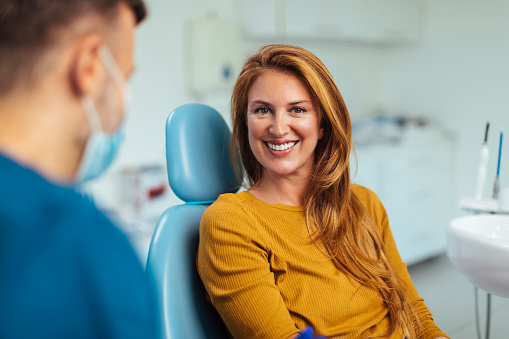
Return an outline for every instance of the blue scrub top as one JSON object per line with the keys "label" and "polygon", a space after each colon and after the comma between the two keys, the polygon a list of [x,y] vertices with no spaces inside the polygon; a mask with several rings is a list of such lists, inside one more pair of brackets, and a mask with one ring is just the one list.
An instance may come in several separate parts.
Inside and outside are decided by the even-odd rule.
{"label": "blue scrub top", "polygon": [[100,212],[72,189],[52,184],[33,171],[22,166],[0,154],[0,338],[155,338],[157,334],[157,315],[155,298],[145,278],[142,266],[125,235]]}

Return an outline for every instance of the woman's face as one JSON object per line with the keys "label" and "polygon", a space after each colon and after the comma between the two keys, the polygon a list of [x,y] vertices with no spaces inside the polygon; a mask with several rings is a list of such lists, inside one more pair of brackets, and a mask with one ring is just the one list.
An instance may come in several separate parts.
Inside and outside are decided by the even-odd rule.
{"label": "woman's face", "polygon": [[323,135],[323,130],[320,126],[321,118],[318,105],[312,101],[312,97],[304,83],[299,78],[292,74],[275,71],[268,71],[257,78],[251,87],[248,94],[247,120],[248,134],[250,147],[255,157],[264,169],[263,177],[272,176],[280,177],[293,176],[308,178],[312,172],[314,161],[314,151],[318,141]]}

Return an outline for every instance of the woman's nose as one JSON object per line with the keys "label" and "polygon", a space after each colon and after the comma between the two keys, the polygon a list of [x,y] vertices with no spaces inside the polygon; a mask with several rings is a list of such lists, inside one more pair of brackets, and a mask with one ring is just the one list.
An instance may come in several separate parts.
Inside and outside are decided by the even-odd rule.
{"label": "woman's nose", "polygon": [[290,129],[289,127],[289,123],[287,115],[285,113],[287,112],[278,112],[274,115],[272,123],[270,127],[269,132],[276,137],[281,137],[288,133]]}

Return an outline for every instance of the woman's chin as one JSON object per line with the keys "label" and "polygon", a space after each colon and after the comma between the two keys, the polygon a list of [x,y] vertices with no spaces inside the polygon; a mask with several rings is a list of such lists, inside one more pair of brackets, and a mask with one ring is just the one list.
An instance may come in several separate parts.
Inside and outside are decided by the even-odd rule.
{"label": "woman's chin", "polygon": [[300,170],[294,168],[281,167],[277,168],[274,168],[266,169],[266,173],[268,177],[277,178],[284,178],[294,176],[298,176],[300,172],[304,171]]}

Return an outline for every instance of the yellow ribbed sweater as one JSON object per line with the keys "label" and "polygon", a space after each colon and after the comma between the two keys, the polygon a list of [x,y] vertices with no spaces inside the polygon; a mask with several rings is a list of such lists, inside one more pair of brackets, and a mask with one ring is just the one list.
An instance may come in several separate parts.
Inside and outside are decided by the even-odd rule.
{"label": "yellow ribbed sweater", "polygon": [[[312,326],[318,334],[331,338],[362,338],[372,334],[382,334],[388,329],[389,317],[378,292],[369,288],[360,286],[338,270],[327,256],[315,245],[311,244],[302,207],[268,204],[257,199],[247,191],[235,194],[224,194],[204,212],[200,227],[200,241],[197,260],[198,270],[212,303],[221,316],[234,338],[294,338],[304,326]],[[429,339],[445,335],[434,323],[429,311],[415,289],[406,268],[399,255],[390,229],[386,212],[378,197],[371,191],[361,186],[352,186],[352,192],[356,194],[379,227],[393,268],[399,271],[402,279],[407,283],[410,297],[417,305],[417,312],[424,330],[422,338]],[[402,331],[394,334],[391,339],[401,339]]]}

